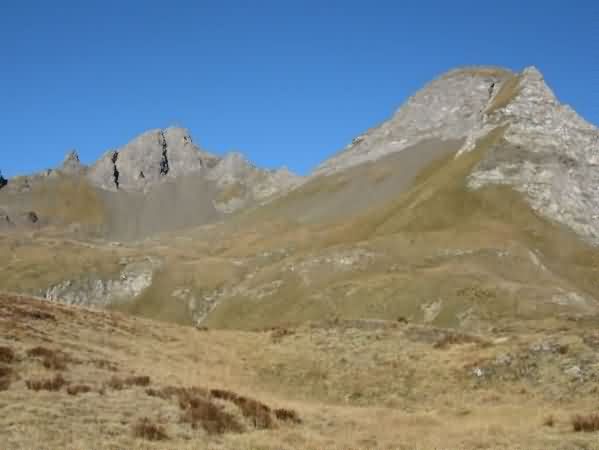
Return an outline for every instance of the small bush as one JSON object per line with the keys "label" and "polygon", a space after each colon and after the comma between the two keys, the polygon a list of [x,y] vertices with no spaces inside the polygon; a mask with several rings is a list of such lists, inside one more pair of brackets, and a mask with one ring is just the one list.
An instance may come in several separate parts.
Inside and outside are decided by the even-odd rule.
{"label": "small bush", "polygon": [[120,378],[116,376],[112,376],[106,384],[106,386],[114,390],[121,390],[133,386],[140,386],[144,387],[149,385],[151,381],[149,376],[131,376],[124,379]]}
{"label": "small bush", "polygon": [[13,350],[11,348],[3,346],[0,346],[0,362],[5,363],[11,363],[14,361],[15,357]]}
{"label": "small bush", "polygon": [[11,367],[5,366],[0,366],[0,378],[2,378],[7,377],[11,375],[13,371],[12,371]]}
{"label": "small bush", "polygon": [[31,357],[37,357],[41,358],[43,364],[47,369],[54,370],[66,370],[66,356],[64,353],[43,347],[38,347],[30,348],[27,352],[27,355]]}
{"label": "small bush", "polygon": [[481,345],[485,345],[487,343],[479,337],[465,334],[457,333],[449,333],[445,334],[433,344],[433,347],[439,349],[445,349],[453,345],[458,345],[462,344],[473,343]]}
{"label": "small bush", "polygon": [[599,431],[599,414],[595,413],[585,415],[576,415],[572,418],[572,422],[573,430],[577,432],[592,432]]}
{"label": "small bush", "polygon": [[128,386],[141,386],[145,387],[149,385],[151,380],[149,376],[133,376],[129,377],[124,380],[124,384]]}
{"label": "small bush", "polygon": [[51,379],[31,380],[27,380],[26,385],[28,389],[36,391],[44,390],[51,391],[57,391],[61,389],[65,385],[69,383],[59,374],[58,374]]}
{"label": "small bush", "polygon": [[215,389],[209,391],[213,397],[231,402],[239,407],[244,417],[248,418],[256,428],[263,429],[273,428],[273,424],[270,407],[254,399],[242,396],[230,391]]}
{"label": "small bush", "polygon": [[202,427],[208,434],[223,434],[226,432],[234,432],[238,433],[243,431],[242,425],[238,422],[234,416],[222,410],[223,409],[206,398],[199,396],[188,395],[179,399],[179,405],[184,412],[181,416],[181,421],[191,424],[192,428]]}
{"label": "small bush", "polygon": [[67,393],[70,395],[74,396],[78,395],[82,393],[87,393],[91,391],[93,389],[88,385],[83,384],[79,384],[77,385],[72,385],[67,387]]}
{"label": "small bush", "polygon": [[286,337],[294,334],[295,333],[291,330],[286,328],[276,327],[278,328],[274,328],[271,332],[271,339],[274,343],[278,343],[280,342]]}
{"label": "small bush", "polygon": [[550,416],[545,417],[543,421],[543,425],[549,427],[553,427],[555,424],[555,419],[553,415],[548,415]]}
{"label": "small bush", "polygon": [[140,438],[152,441],[160,441],[169,439],[163,427],[154,423],[147,417],[141,419],[133,425],[133,432],[134,436]]}
{"label": "small bush", "polygon": [[110,378],[106,384],[107,387],[114,390],[120,390],[124,389],[125,385],[124,381],[121,378],[114,376]]}
{"label": "small bush", "polygon": [[274,412],[276,418],[281,421],[297,423],[301,423],[301,420],[298,415],[296,411],[282,408],[278,409],[275,409]]}

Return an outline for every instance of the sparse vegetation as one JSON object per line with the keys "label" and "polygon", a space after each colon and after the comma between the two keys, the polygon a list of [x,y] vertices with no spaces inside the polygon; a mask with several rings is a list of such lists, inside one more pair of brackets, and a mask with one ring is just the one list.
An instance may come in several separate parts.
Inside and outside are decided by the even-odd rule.
{"label": "sparse vegetation", "polygon": [[516,75],[511,75],[507,80],[502,83],[499,89],[492,102],[488,107],[485,112],[488,114],[494,113],[493,112],[506,106],[519,92],[520,76]]}
{"label": "sparse vegetation", "polygon": [[39,346],[29,349],[27,352],[27,356],[41,358],[42,363],[45,368],[52,370],[64,370],[67,368],[66,363],[67,358],[65,354],[59,351],[54,350]]}
{"label": "sparse vegetation", "polygon": [[137,386],[144,387],[149,386],[151,381],[149,376],[130,376],[124,379],[113,375],[106,383],[107,387],[113,390],[122,390],[133,386]]}
{"label": "sparse vegetation", "polygon": [[11,367],[5,366],[0,366],[0,391],[4,391],[8,389],[10,386],[11,382],[11,378],[13,371]]}
{"label": "sparse vegetation", "polygon": [[572,417],[571,423],[574,431],[579,432],[594,432],[599,431],[599,413],[589,413],[591,414],[581,415],[579,414]]}
{"label": "sparse vegetation", "polygon": [[0,362],[5,363],[12,363],[15,357],[14,351],[9,347],[4,346],[0,346]]}
{"label": "sparse vegetation", "polygon": [[222,434],[228,432],[240,433],[244,430],[242,426],[233,415],[223,410],[223,408],[210,401],[210,399],[188,390],[184,390],[184,395],[179,396],[179,405],[183,412],[181,416],[181,421],[190,424],[194,428],[202,427],[208,434]]}
{"label": "sparse vegetation", "polygon": [[69,385],[67,388],[67,392],[69,395],[76,396],[80,394],[87,393],[92,391],[92,389],[89,385],[83,384],[78,384],[74,385]]}
{"label": "sparse vegetation", "polygon": [[482,339],[480,337],[456,332],[450,332],[446,333],[433,344],[433,348],[445,349],[453,345],[468,344],[470,343],[482,345],[487,345],[487,343]]}
{"label": "sparse vegetation", "polygon": [[244,417],[248,418],[252,423],[254,427],[261,429],[273,428],[273,424],[271,410],[268,406],[254,399],[242,396],[230,391],[224,390],[214,389],[209,392],[215,398],[230,401],[239,407]]}
{"label": "sparse vegetation", "polygon": [[151,441],[161,441],[168,440],[169,438],[164,428],[160,425],[158,425],[148,418],[144,417],[136,422],[133,426],[133,432],[134,436],[140,438],[145,439]]}
{"label": "sparse vegetation", "polygon": [[281,421],[288,422],[292,422],[298,424],[302,422],[299,416],[296,411],[288,409],[280,408],[274,410],[275,417]]}
{"label": "sparse vegetation", "polygon": [[53,378],[47,379],[42,379],[26,380],[26,385],[28,389],[36,391],[44,390],[51,391],[58,391],[64,386],[69,383],[60,374],[56,374]]}
{"label": "sparse vegetation", "polygon": [[125,386],[140,386],[144,387],[149,385],[151,381],[149,376],[129,376],[131,377],[127,377],[124,381]]}
{"label": "sparse vegetation", "polygon": [[555,418],[553,415],[549,415],[545,417],[543,421],[543,425],[547,427],[554,427],[556,420],[555,422]]}

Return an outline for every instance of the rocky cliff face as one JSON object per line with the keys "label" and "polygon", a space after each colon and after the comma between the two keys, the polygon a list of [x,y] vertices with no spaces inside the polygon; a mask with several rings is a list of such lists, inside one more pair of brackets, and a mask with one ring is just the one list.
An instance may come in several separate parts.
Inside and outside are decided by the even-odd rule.
{"label": "rocky cliff face", "polygon": [[119,191],[147,192],[162,182],[176,180],[181,177],[190,175],[200,177],[215,182],[219,188],[226,191],[222,197],[213,199],[215,206],[224,212],[230,212],[243,206],[249,202],[262,200],[268,196],[288,190],[300,182],[301,178],[285,170],[272,171],[260,169],[251,164],[239,153],[230,153],[221,158],[204,151],[194,144],[191,136],[187,130],[180,128],[168,128],[164,130],[152,130],[144,133],[120,149],[107,152],[94,164],[90,167],[87,175],[92,184],[106,190]]}
{"label": "rocky cliff face", "polygon": [[217,158],[201,150],[194,144],[188,131],[180,128],[169,128],[165,130],[152,130],[142,134],[120,149],[105,153],[101,159],[90,167],[88,176],[93,183],[104,189],[115,190],[144,191],[161,181],[199,172],[214,162]]}
{"label": "rocky cliff face", "polygon": [[498,127],[505,127],[506,144],[489,153],[469,178],[470,188],[478,188],[491,184],[506,184],[523,193],[533,208],[545,217],[572,228],[588,241],[599,244],[599,130],[585,121],[568,106],[560,104],[538,70],[531,66],[518,75],[500,68],[476,67],[453,70],[433,81],[409,99],[390,120],[358,137],[343,151],[324,163],[315,171],[315,175],[329,175],[368,161],[375,160],[394,152],[399,152],[427,139],[434,138],[441,140],[464,139],[464,144],[458,155],[473,149],[477,141]]}
{"label": "rocky cliff face", "polygon": [[[470,177],[469,184],[473,189],[494,183],[508,184],[525,195],[532,207],[542,215],[569,227],[595,244],[599,244],[599,130],[585,121],[568,106],[560,104],[551,90],[545,83],[541,74],[534,68],[528,68],[516,78],[503,94],[510,98],[506,99],[497,98],[502,94],[501,90],[492,98],[490,106],[497,101],[499,107],[487,109],[472,136],[476,137],[495,127],[506,125],[504,136],[508,144],[499,149],[493,149]],[[469,150],[467,145],[462,151]]]}
{"label": "rocky cliff face", "polygon": [[318,167],[313,175],[325,175],[334,173],[361,163],[378,159],[391,153],[400,151],[427,139],[448,140],[462,139],[468,136],[481,120],[482,114],[492,95],[496,86],[513,75],[510,71],[499,68],[465,68],[451,71],[434,80],[407,100],[389,121],[355,138],[352,143],[341,152]]}

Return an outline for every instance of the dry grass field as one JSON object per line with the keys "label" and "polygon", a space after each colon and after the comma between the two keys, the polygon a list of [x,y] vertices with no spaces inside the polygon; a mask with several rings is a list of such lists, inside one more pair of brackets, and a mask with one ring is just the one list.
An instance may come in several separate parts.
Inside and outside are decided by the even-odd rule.
{"label": "dry grass field", "polygon": [[563,322],[548,320],[525,333],[515,333],[507,326],[481,336],[397,321],[365,320],[307,323],[297,328],[279,328],[247,332],[198,329],[106,312],[75,308],[6,294],[0,298],[0,428],[4,448],[174,448],[269,449],[294,448],[489,448],[555,449],[594,448],[597,443],[597,393],[599,389],[599,336],[593,321]]}

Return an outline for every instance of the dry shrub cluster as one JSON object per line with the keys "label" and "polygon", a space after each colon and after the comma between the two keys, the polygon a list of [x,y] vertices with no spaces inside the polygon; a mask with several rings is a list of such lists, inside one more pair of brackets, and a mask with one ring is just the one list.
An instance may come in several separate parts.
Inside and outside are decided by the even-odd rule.
{"label": "dry shrub cluster", "polygon": [[43,347],[40,346],[29,349],[26,354],[31,357],[41,358],[43,364],[47,369],[56,370],[65,370],[66,368],[67,357],[63,352],[50,349]]}
{"label": "dry shrub cluster", "polygon": [[106,384],[107,387],[113,390],[121,390],[133,386],[140,386],[144,387],[148,386],[151,382],[150,376],[131,376],[124,379],[116,376],[112,376]]}
{"label": "dry shrub cluster", "polygon": [[67,387],[67,393],[70,395],[75,396],[82,393],[87,393],[91,391],[93,389],[88,385],[82,384],[79,384],[75,385],[71,385]]}
{"label": "dry shrub cluster", "polygon": [[599,431],[599,413],[592,413],[585,415],[576,415],[572,418],[572,422],[573,430],[577,432],[592,432]]}
{"label": "dry shrub cluster", "polygon": [[26,385],[28,389],[36,391],[44,390],[51,391],[59,391],[63,386],[69,383],[63,378],[61,374],[56,374],[53,378],[49,379],[27,380]]}
{"label": "dry shrub cluster", "polygon": [[280,327],[276,327],[271,330],[271,339],[274,343],[278,343],[282,341],[283,338],[293,335],[294,333],[293,331],[287,328]]}
{"label": "dry shrub cluster", "polygon": [[169,438],[165,431],[163,427],[152,422],[149,418],[146,417],[141,419],[133,425],[133,436],[152,441],[157,441],[168,440]]}
{"label": "dry shrub cluster", "polygon": [[170,386],[166,386],[158,389],[150,388],[146,389],[146,394],[150,396],[165,399],[177,398],[180,407],[183,411],[180,421],[192,424],[193,429],[200,426],[212,434],[221,434],[227,432],[243,432],[243,425],[232,415],[223,410],[221,406],[213,402],[214,399],[230,402],[237,406],[244,417],[250,421],[255,428],[262,429],[271,429],[275,427],[273,416],[278,420],[287,422],[302,423],[296,411],[281,408],[273,410],[265,404],[257,400],[243,396],[231,391],[219,389],[208,390],[198,387],[185,388]]}
{"label": "dry shrub cluster", "polygon": [[12,363],[15,358],[15,356],[14,352],[10,347],[0,346],[0,362],[5,363]]}
{"label": "dry shrub cluster", "polygon": [[296,411],[288,409],[283,408],[279,408],[274,410],[275,417],[280,421],[291,422],[298,424],[302,422],[298,415]]}
{"label": "dry shrub cluster", "polygon": [[[11,383],[11,376],[13,372],[11,367],[7,366],[0,366],[0,391],[4,391],[8,389]],[[0,362],[8,364],[14,362],[15,356],[14,352],[10,347],[0,346]]]}
{"label": "dry shrub cluster", "polygon": [[433,345],[434,348],[445,349],[453,345],[467,344],[470,343],[478,344],[482,346],[488,345],[488,343],[479,337],[466,334],[458,333],[449,333],[444,335],[436,341]]}
{"label": "dry shrub cluster", "polygon": [[183,389],[179,394],[179,405],[183,412],[181,416],[181,421],[191,424],[192,428],[202,427],[208,434],[222,434],[229,432],[240,433],[244,431],[243,427],[233,415],[223,410],[223,408],[213,402],[207,397],[191,390]]}
{"label": "dry shrub cluster", "polygon": [[230,391],[217,389],[214,389],[209,392],[215,398],[228,401],[234,403],[241,411],[244,417],[248,418],[252,423],[254,427],[261,429],[266,429],[273,428],[274,425],[271,414],[271,409],[266,405],[254,399],[242,396]]}
{"label": "dry shrub cluster", "polygon": [[11,381],[12,370],[10,367],[6,366],[0,366],[0,391],[4,391],[6,390],[10,387]]}

